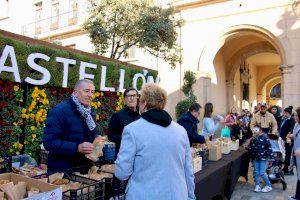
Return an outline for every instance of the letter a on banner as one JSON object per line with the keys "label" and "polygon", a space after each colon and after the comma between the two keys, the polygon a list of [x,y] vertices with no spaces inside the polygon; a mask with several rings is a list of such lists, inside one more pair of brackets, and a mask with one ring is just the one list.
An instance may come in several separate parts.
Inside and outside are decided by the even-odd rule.
{"label": "letter a on banner", "polygon": [[[12,72],[14,76],[15,82],[21,82],[19,71],[15,54],[14,49],[12,46],[6,45],[4,49],[3,50],[2,54],[0,58],[0,76],[2,72]],[[8,57],[9,55],[11,59],[11,66],[5,66],[5,63]]]}

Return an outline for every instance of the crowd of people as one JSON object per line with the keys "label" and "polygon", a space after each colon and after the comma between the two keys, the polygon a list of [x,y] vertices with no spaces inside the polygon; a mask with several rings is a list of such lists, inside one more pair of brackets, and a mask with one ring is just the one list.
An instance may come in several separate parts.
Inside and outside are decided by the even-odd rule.
{"label": "crowd of people", "polygon": [[[294,174],[290,163],[300,164],[300,138],[299,134],[300,130],[299,119],[300,107],[294,111],[292,106],[288,107],[283,110],[276,106],[269,107],[264,103],[258,104],[253,113],[244,109],[240,115],[235,107],[230,112],[225,118],[213,114],[213,103],[204,104],[204,116],[202,126],[202,131],[198,131],[198,125],[202,107],[197,103],[193,103],[187,112],[182,115],[176,123],[164,109],[167,102],[167,92],[155,84],[145,84],[140,93],[134,88],[127,88],[124,93],[124,100],[125,104],[123,109],[113,114],[110,121],[108,139],[116,144],[115,155],[115,180],[128,180],[126,192],[126,199],[165,199],[181,200],[186,199],[196,199],[194,192],[195,187],[190,146],[195,143],[205,143],[207,139],[212,140],[213,136],[223,128],[227,127],[230,131],[230,136],[233,141],[239,139],[240,145],[244,145],[253,161],[254,167],[255,192],[269,192],[273,189],[266,175],[266,160],[271,151],[269,142],[266,136],[270,134],[275,134],[280,136],[284,142],[286,158],[284,162],[284,171],[286,175]],[[95,88],[92,81],[83,79],[76,83],[73,93],[69,99],[59,104],[49,112],[43,139],[44,148],[49,151],[48,162],[48,172],[62,171],[72,167],[92,163],[84,155],[92,153],[94,149],[93,141],[98,135],[95,122],[95,114],[90,105],[92,101]],[[300,199],[300,172],[298,167],[298,175],[297,190],[294,199]],[[265,182],[265,187],[261,189],[259,182],[261,176]]]}

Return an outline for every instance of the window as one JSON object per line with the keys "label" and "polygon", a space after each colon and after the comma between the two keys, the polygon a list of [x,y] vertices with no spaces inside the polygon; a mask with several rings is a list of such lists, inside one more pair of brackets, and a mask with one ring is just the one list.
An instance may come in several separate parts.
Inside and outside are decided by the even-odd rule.
{"label": "window", "polygon": [[57,0],[52,0],[51,15],[51,30],[54,30],[58,28],[59,14],[59,4]]}
{"label": "window", "polygon": [[281,83],[280,83],[276,85],[271,89],[270,96],[270,98],[276,99],[280,99],[281,97]]}
{"label": "window", "polygon": [[36,8],[35,19],[35,34],[40,34],[41,32],[41,20],[42,6],[42,2],[38,2],[40,3],[35,4]]}
{"label": "window", "polygon": [[0,11],[1,9],[0,14],[0,20],[3,19],[8,18],[9,16],[9,0],[0,0],[0,9],[1,7]]}
{"label": "window", "polygon": [[69,0],[69,25],[73,25],[77,23],[77,19],[78,7],[77,0]]}

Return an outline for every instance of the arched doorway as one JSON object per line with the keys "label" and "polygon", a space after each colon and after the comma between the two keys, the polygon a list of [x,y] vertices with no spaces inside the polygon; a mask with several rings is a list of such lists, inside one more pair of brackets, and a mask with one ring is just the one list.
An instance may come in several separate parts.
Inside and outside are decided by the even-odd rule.
{"label": "arched doorway", "polygon": [[265,85],[273,79],[277,77],[277,82],[281,83],[281,70],[278,68],[286,63],[286,59],[283,48],[277,38],[268,31],[260,27],[249,25],[239,25],[230,28],[220,36],[218,41],[214,42],[210,47],[205,49],[202,53],[199,62],[199,71],[203,73],[203,71],[211,74],[212,91],[218,91],[211,94],[211,101],[216,104],[221,100],[226,101],[226,106],[220,107],[218,111],[220,113],[225,113],[229,111],[231,107],[236,107],[239,109],[252,109],[257,103],[262,101],[272,103],[266,93],[266,87],[271,87]]}

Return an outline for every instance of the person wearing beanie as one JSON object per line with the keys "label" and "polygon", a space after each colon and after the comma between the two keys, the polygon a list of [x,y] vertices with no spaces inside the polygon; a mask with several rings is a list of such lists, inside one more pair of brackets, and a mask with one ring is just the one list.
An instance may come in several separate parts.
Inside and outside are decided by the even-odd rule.
{"label": "person wearing beanie", "polygon": [[290,158],[291,154],[292,146],[293,146],[291,141],[289,140],[287,140],[287,135],[292,133],[294,126],[295,122],[293,118],[291,117],[292,111],[293,110],[289,107],[288,107],[284,109],[283,116],[281,122],[281,123],[279,126],[279,132],[280,136],[285,142],[285,146],[286,154],[285,158],[283,172],[284,170],[285,175],[291,175],[294,173],[291,171],[289,171]]}

